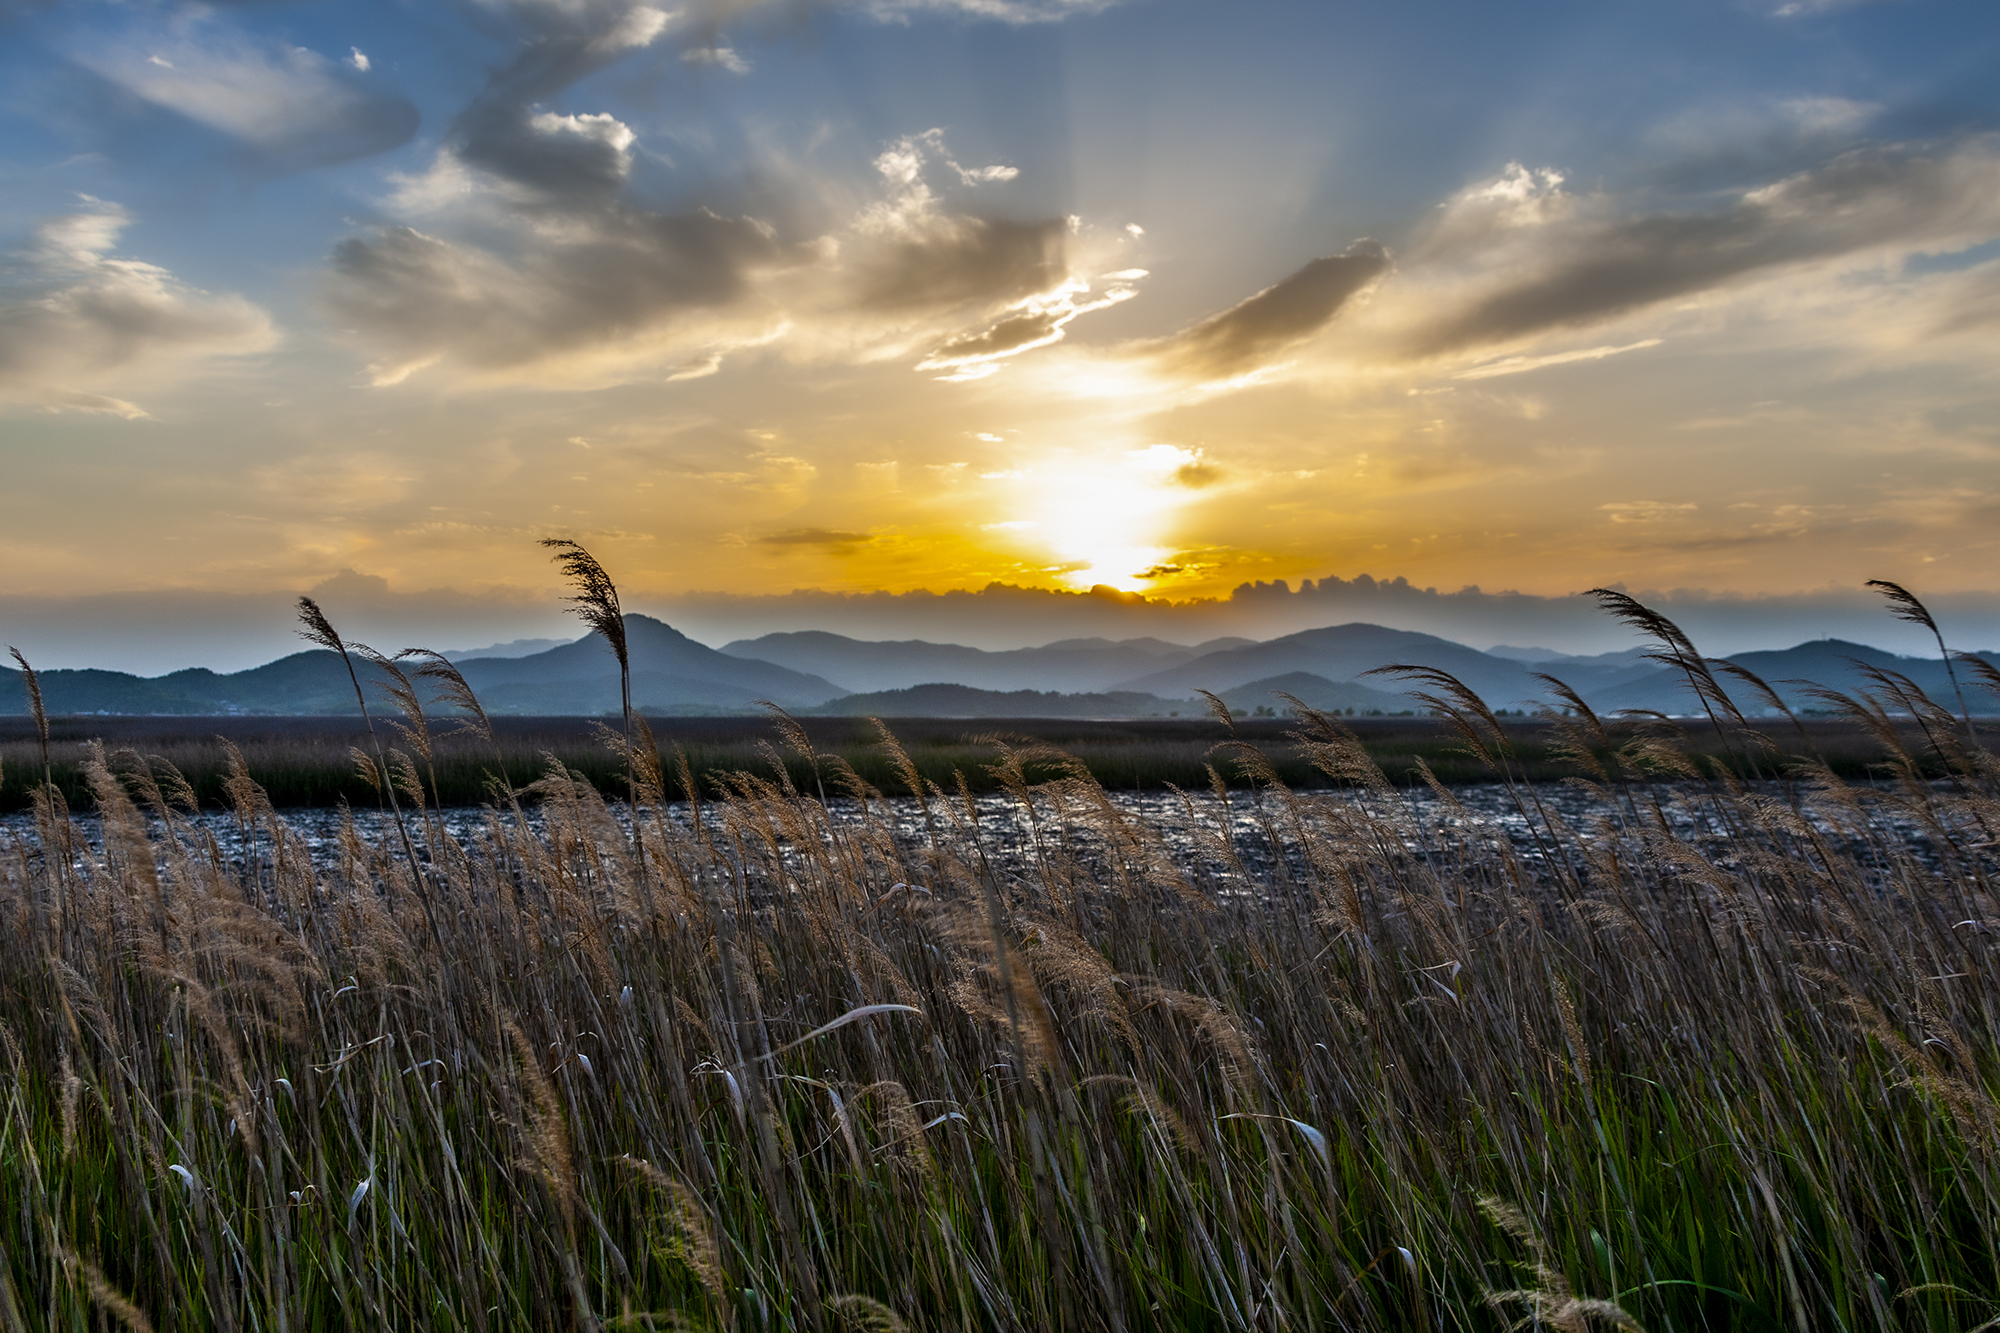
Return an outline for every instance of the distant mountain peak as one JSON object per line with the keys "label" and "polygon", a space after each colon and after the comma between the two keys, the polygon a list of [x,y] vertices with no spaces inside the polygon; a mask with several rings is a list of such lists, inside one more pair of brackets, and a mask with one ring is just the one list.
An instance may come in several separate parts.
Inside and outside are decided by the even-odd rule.
{"label": "distant mountain peak", "polygon": [[530,655],[567,644],[574,640],[551,638],[521,638],[482,647],[447,651],[440,655],[453,662],[485,657],[511,658]]}

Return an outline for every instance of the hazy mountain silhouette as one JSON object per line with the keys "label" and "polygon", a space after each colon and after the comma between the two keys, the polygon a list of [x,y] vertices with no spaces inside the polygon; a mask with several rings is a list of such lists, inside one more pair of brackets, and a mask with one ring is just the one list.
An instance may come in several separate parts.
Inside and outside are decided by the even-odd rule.
{"label": "hazy mountain silhouette", "polygon": [[[67,669],[38,672],[46,710],[52,714],[109,713],[192,715],[240,712],[296,715],[357,713],[352,683],[338,653],[314,648],[246,671],[224,674],[194,667],[151,679],[115,672]],[[631,614],[626,619],[634,707],[657,711],[748,711],[760,698],[796,707],[812,706],[845,693],[824,680],[778,666],[728,656],[695,642],[654,618]],[[583,639],[528,656],[467,659],[456,664],[489,712],[557,715],[615,713],[620,707],[617,663],[603,637],[595,632]],[[0,711],[23,713],[29,710],[19,671],[0,671]],[[371,685],[377,672],[356,660],[364,685]],[[371,710],[380,697],[371,689]]]}
{"label": "hazy mountain silhouette", "polygon": [[[1257,644],[1230,638],[1190,648],[1153,639],[1076,639],[1001,653],[925,641],[871,642],[818,632],[770,635],[711,650],[651,616],[626,617],[635,707],[656,713],[746,712],[765,698],[791,708],[890,716],[1142,716],[1200,711],[1194,690],[1211,689],[1238,711],[1285,707],[1272,693],[1284,690],[1323,710],[1400,712],[1417,706],[1391,677],[1356,678],[1375,667],[1402,662],[1449,671],[1495,708],[1514,708],[1550,697],[1537,672],[1563,679],[1601,713],[1633,708],[1694,715],[1700,705],[1679,672],[1640,658],[1636,651],[1522,662],[1426,634],[1357,623],[1306,631]],[[49,670],[39,675],[50,714],[339,714],[357,711],[347,670],[337,654],[316,648],[233,674],[193,668],[151,678],[103,670]],[[619,708],[617,664],[601,635],[522,656],[469,658],[457,664],[489,712],[551,715],[611,713]],[[1905,677],[1954,712],[1958,703],[1940,659],[1903,657],[1858,643],[1828,639],[1729,658],[1762,678],[1796,711],[1829,709],[1798,681],[1854,693],[1883,691],[1861,665]],[[2000,696],[1964,664],[1958,674],[1972,713],[2000,714]],[[0,713],[29,710],[20,672],[0,669]],[[1770,711],[1753,689],[1718,675],[1744,713]],[[2000,653],[1979,654],[2000,670]],[[375,672],[358,663],[365,685]],[[857,680],[874,688],[850,695]]]}
{"label": "hazy mountain silhouette", "polygon": [[995,651],[921,640],[865,641],[823,631],[775,633],[725,644],[721,652],[817,674],[855,691],[898,690],[926,683],[949,682],[987,690],[1098,691],[1135,674],[1155,672],[1218,650],[1251,644],[1251,639],[1225,638],[1190,647],[1147,637],[1117,641],[1099,638],[1067,639],[1032,648]]}
{"label": "hazy mountain silhouette", "polygon": [[1496,645],[1486,650],[1489,655],[1524,662],[1543,669],[1553,666],[1582,665],[1596,667],[1617,667],[1638,663],[1650,649],[1643,646],[1612,652],[1590,655],[1569,654],[1539,647],[1520,647],[1508,645]]}
{"label": "hazy mountain silhouette", "polygon": [[[810,707],[848,692],[817,676],[774,664],[727,655],[698,643],[653,617],[631,614],[624,617],[631,668],[632,702],[637,709],[668,711],[691,705],[712,708],[749,708],[762,699],[790,707]],[[604,637],[595,630],[580,640],[528,656],[466,659],[455,664],[489,710],[528,713],[599,713],[619,709],[619,687],[617,663]]]}
{"label": "hazy mountain silhouette", "polygon": [[1116,718],[1180,715],[1197,716],[1201,710],[1197,704],[1133,692],[1079,693],[986,690],[952,683],[927,683],[903,689],[849,695],[806,711],[823,715],[906,717],[1022,718],[1031,717]]}
{"label": "hazy mountain silhouette", "polygon": [[[1209,653],[1186,663],[1118,682],[1115,688],[1181,698],[1199,688],[1219,693],[1292,672],[1305,672],[1329,681],[1352,681],[1372,669],[1393,664],[1413,664],[1447,670],[1497,708],[1543,693],[1527,666],[1427,634],[1358,623],[1311,630],[1260,643]],[[1402,687],[1390,677],[1371,677],[1365,684],[1390,695],[1401,695]]]}
{"label": "hazy mountain silhouette", "polygon": [[500,657],[511,658],[531,655],[571,642],[570,640],[551,638],[523,638],[472,649],[445,651],[442,655],[455,663],[460,661],[479,658]]}
{"label": "hazy mountain silhouette", "polygon": [[1289,702],[1276,696],[1282,692],[1292,696],[1311,708],[1330,713],[1342,713],[1351,708],[1355,714],[1396,713],[1411,710],[1415,704],[1408,697],[1354,681],[1335,681],[1308,672],[1290,672],[1241,685],[1216,694],[1236,713],[1252,713],[1261,706],[1282,713],[1292,706]]}
{"label": "hazy mountain silhouette", "polygon": [[[1803,682],[1853,695],[1863,693],[1884,694],[1881,686],[1863,669],[1863,665],[1905,677],[1947,710],[1958,712],[1959,703],[1945,666],[1939,658],[1904,657],[1862,644],[1835,639],[1815,640],[1787,649],[1741,653],[1726,659],[1757,675],[1794,711],[1828,711],[1834,705],[1812,693]],[[1629,672],[1621,679],[1603,681],[1584,695],[1595,709],[1648,708],[1687,714],[1700,708],[1681,672],[1659,668],[1650,673]],[[1962,664],[1956,670],[1968,709],[1977,716],[2000,712],[2000,694],[1980,685],[1972,668]],[[1741,711],[1752,716],[1772,711],[1753,688],[1718,670],[1715,677]],[[1985,652],[1974,655],[2000,668],[2000,654]],[[1558,666],[1551,673],[1561,677],[1564,671]]]}

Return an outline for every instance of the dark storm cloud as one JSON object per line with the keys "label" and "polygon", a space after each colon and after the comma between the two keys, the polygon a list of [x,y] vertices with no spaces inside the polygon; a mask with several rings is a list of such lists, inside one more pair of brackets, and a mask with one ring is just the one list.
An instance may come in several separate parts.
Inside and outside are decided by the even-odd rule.
{"label": "dark storm cloud", "polygon": [[[1480,293],[1446,314],[1423,321],[1405,349],[1419,357],[1502,343],[1537,333],[1600,322],[1643,307],[1708,290],[1779,268],[1879,249],[1905,248],[1991,234],[2000,224],[2000,142],[1988,137],[1946,149],[1881,148],[1849,153],[1822,167],[1749,192],[1721,211],[1632,217],[1602,222],[1557,222],[1532,230],[1538,247],[1523,265],[1527,275]],[[1423,256],[1425,261],[1444,261],[1515,243],[1499,229],[1457,234],[1444,252]]]}
{"label": "dark storm cloud", "polygon": [[1188,328],[1157,348],[1165,360],[1177,367],[1208,376],[1229,375],[1249,368],[1289,345],[1312,335],[1328,324],[1354,295],[1389,269],[1389,257],[1382,247],[1371,241],[1356,241],[1343,255],[1314,259],[1285,279],[1221,313]]}

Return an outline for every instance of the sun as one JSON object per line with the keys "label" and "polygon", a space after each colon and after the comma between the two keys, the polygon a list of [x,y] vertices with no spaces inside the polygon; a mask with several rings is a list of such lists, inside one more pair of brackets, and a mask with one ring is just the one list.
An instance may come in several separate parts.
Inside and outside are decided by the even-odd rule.
{"label": "sun", "polygon": [[1199,454],[1171,445],[1156,445],[1084,457],[1071,454],[1010,476],[1012,508],[1024,517],[988,525],[988,531],[1002,532],[1051,558],[1047,571],[1062,583],[1082,590],[1102,585],[1129,592],[1145,591],[1155,580],[1154,571],[1175,553],[1169,538],[1191,493],[1175,477],[1199,459]]}

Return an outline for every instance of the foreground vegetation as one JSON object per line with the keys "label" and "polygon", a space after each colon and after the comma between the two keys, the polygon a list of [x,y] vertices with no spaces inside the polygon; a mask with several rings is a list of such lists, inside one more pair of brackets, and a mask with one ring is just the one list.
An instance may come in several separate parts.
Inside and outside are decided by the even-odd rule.
{"label": "foreground vegetation", "polygon": [[1029,845],[1009,856],[956,785],[930,784],[886,734],[877,753],[922,810],[923,836],[897,837],[880,792],[782,716],[761,772],[734,775],[718,799],[640,729],[618,758],[636,793],[630,823],[564,767],[496,800],[479,838],[451,841],[423,776],[431,738],[410,696],[406,752],[373,759],[404,831],[374,845],[350,826],[317,864],[240,764],[228,790],[257,854],[226,858],[172,771],[133,752],[95,751],[86,765],[105,845],[85,844],[56,792],[40,789],[33,830],[0,853],[0,1328],[620,1328],[1287,1329],[1320,1328],[1975,1329],[2000,1313],[2000,1011],[1993,884],[2000,770],[1971,727],[1933,705],[1915,719],[1947,781],[1927,781],[1885,716],[1878,731],[1896,785],[1862,790],[1722,715],[1717,740],[1776,780],[1747,786],[1656,730],[1620,738],[1586,713],[1548,723],[1603,813],[1585,828],[1564,824],[1520,780],[1505,730],[1445,677],[1420,680],[1474,759],[1515,785],[1526,842],[1451,820],[1421,822],[1340,722],[1307,715],[1293,744],[1339,792],[1299,792],[1246,739],[1225,740],[1214,761],[1254,785],[1227,798],[1252,815],[1261,857],[1203,800],[1167,829],[1130,819],[1081,764],[1005,746],[990,773],[1025,815]]}

